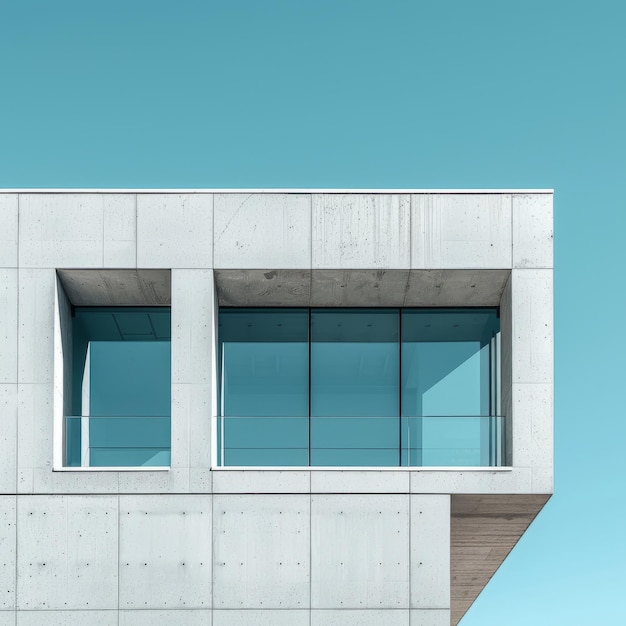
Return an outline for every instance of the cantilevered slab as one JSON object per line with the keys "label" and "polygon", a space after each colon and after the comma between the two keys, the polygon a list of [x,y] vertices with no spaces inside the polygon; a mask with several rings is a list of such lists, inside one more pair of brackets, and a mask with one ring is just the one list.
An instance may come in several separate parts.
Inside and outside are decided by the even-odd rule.
{"label": "cantilevered slab", "polygon": [[452,495],[451,505],[451,625],[456,626],[466,612],[550,497],[550,495]]}

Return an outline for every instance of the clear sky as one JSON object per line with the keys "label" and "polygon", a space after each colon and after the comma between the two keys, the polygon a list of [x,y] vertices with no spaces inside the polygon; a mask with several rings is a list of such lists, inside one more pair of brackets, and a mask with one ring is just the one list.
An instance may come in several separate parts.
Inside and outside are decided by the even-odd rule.
{"label": "clear sky", "polygon": [[619,321],[626,306],[623,253],[626,223],[626,3],[622,0],[375,0],[180,0],[35,1],[0,0],[0,187],[292,187],[555,188],[556,419],[556,494],[464,619],[461,626],[577,626],[626,624],[626,576],[625,385],[626,323]]}

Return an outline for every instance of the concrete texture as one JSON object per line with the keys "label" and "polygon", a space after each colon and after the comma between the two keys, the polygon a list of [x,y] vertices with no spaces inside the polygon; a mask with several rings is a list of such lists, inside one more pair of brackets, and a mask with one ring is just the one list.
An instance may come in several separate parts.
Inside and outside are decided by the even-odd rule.
{"label": "concrete texture", "polygon": [[110,270],[74,270],[60,269],[56,271],[71,303],[76,306],[169,306],[171,302],[171,272],[167,270],[126,269]]}
{"label": "concrete texture", "polygon": [[273,496],[269,495],[217,495],[213,497],[214,517],[214,568],[213,591],[215,608],[246,609],[301,609],[310,607],[310,504],[308,496],[292,495]]}
{"label": "concrete texture", "polygon": [[410,499],[411,526],[410,531],[410,566],[411,570],[410,583],[410,608],[435,609],[450,609],[450,591],[449,587],[450,573],[450,495],[412,495]]}
{"label": "concrete texture", "polygon": [[294,268],[309,268],[311,264],[311,196],[307,194],[216,194],[214,198],[214,268],[245,268],[250,269],[272,267],[289,269]]}
{"label": "concrete texture", "polygon": [[137,268],[211,268],[213,259],[213,196],[209,194],[139,194],[137,198]]}
{"label": "concrete texture", "polygon": [[409,538],[409,501],[406,495],[346,495],[316,495],[311,497],[311,608],[318,609],[406,608],[409,603],[409,555],[407,550]]}
{"label": "concrete texture", "polygon": [[0,268],[16,268],[18,264],[18,194],[0,194]]}
{"label": "concrete texture", "polygon": [[553,268],[553,214],[552,199],[549,195],[533,194],[514,194],[512,198],[512,206],[513,268]]}
{"label": "concrete texture", "polygon": [[215,276],[219,305],[224,306],[283,306],[368,307],[385,306],[390,307],[413,306],[498,306],[510,275],[510,270],[335,270],[268,270],[215,270]]}
{"label": "concrete texture", "polygon": [[364,610],[343,609],[345,610],[315,610],[311,612],[311,626],[409,626],[409,611],[402,609],[389,610],[389,609],[378,610],[374,609]]}
{"label": "concrete texture", "polygon": [[15,609],[16,593],[16,561],[17,557],[16,542],[16,496],[0,496],[0,588],[2,592],[0,596],[0,614],[7,610]]}
{"label": "concrete texture", "polygon": [[211,498],[203,496],[146,496],[120,497],[119,537],[119,607],[127,609],[211,609],[212,546],[211,535],[212,521]]}
{"label": "concrete texture", "polygon": [[512,263],[511,204],[510,193],[496,194],[416,194],[411,197],[411,268],[510,268]]}
{"label": "concrete texture", "polygon": [[17,422],[18,388],[17,384],[0,384],[0,457],[3,461],[0,465],[0,494],[16,494],[17,452],[15,443],[17,439]]}
{"label": "concrete texture", "polygon": [[410,268],[409,242],[410,238],[410,199],[409,195],[373,194],[314,194],[312,204],[312,265],[313,269],[364,268]]}
{"label": "concrete texture", "polygon": [[18,330],[18,273],[16,269],[0,269],[0,318],[3,322],[0,328],[0,364],[0,383],[16,383],[18,379],[17,374]]}
{"label": "concrete texture", "polygon": [[116,609],[118,588],[117,541],[118,526],[117,513],[117,498],[104,496],[59,496],[19,497],[17,505],[17,522],[19,530],[17,537],[17,593],[18,609],[56,609],[61,610],[84,609]]}

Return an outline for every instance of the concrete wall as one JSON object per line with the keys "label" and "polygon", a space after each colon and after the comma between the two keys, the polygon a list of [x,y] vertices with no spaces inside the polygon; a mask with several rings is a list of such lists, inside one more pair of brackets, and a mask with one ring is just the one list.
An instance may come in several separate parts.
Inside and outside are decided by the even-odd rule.
{"label": "concrete wall", "polygon": [[[0,624],[109,624],[118,623],[305,624],[335,624],[404,624],[437,626],[450,623],[450,494],[544,496],[552,492],[552,197],[550,193],[201,193],[0,193],[0,487],[0,589]],[[261,471],[211,470],[216,306],[241,303],[262,305],[351,306],[427,306],[500,305],[502,318],[502,401],[506,418],[509,468]],[[68,299],[93,296],[92,286],[105,304],[121,292],[172,303],[172,468],[167,471],[59,471],[59,427],[68,388],[67,340]]]}

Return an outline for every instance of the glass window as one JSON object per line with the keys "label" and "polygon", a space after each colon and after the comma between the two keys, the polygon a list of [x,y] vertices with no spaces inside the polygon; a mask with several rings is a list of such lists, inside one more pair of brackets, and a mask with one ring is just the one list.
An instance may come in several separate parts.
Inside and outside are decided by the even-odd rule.
{"label": "glass window", "polygon": [[75,310],[72,329],[72,384],[71,413],[66,419],[66,465],[98,467],[113,466],[170,466],[171,365],[170,308],[100,308],[82,307]]}
{"label": "glass window", "polygon": [[221,385],[220,393],[221,413],[223,419],[220,423],[222,445],[218,453],[226,465],[308,465],[309,433],[308,417],[309,413],[309,310],[295,309],[228,309],[220,312],[219,322]]}
{"label": "glass window", "polygon": [[220,417],[218,421],[218,465],[383,466],[418,465],[463,466],[500,464],[502,435],[498,407],[499,368],[498,355],[499,322],[497,309],[343,309],[227,309],[220,311]]}

